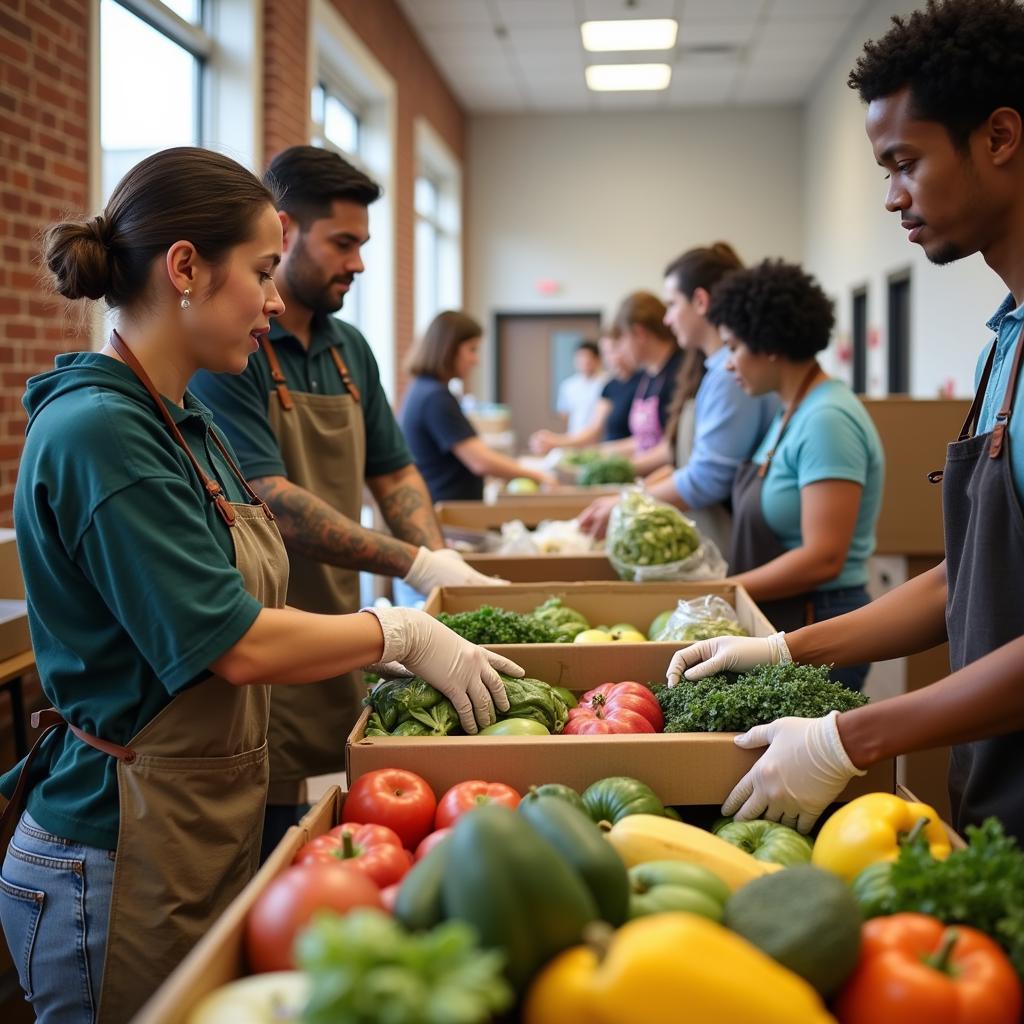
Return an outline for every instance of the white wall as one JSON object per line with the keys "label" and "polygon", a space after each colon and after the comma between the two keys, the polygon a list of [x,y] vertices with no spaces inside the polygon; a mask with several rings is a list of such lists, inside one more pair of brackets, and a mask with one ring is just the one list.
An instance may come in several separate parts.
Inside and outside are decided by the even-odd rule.
{"label": "white wall", "polygon": [[[469,122],[467,310],[489,325],[494,311],[599,310],[609,316],[625,294],[640,287],[660,292],[664,265],[688,247],[728,239],[746,261],[773,255],[799,260],[803,247],[801,199],[801,115],[799,109],[751,108],[680,112],[477,116]],[[555,296],[540,296],[535,285],[540,278],[554,280],[561,288]],[[491,381],[488,344],[480,381]]]}
{"label": "white wall", "polygon": [[[865,41],[885,34],[892,14],[906,13],[921,5],[915,0],[879,0],[868,9],[834,53],[815,88],[805,114],[804,146],[803,259],[837,302],[840,331],[848,333],[850,324],[850,290],[868,283],[869,324],[879,330],[880,344],[868,353],[869,393],[884,394],[887,386],[886,315],[886,279],[890,273],[910,266],[912,275],[911,356],[911,387],[915,397],[934,397],[947,378],[954,379],[956,395],[971,395],[975,362],[982,345],[990,336],[983,326],[1007,291],[978,255],[943,268],[929,264],[919,247],[908,243],[898,215],[886,212],[883,205],[886,188],[882,169],[877,166],[864,131],[864,107],[845,81]],[[832,344],[828,368],[840,375],[851,373],[850,365],[839,366]]]}

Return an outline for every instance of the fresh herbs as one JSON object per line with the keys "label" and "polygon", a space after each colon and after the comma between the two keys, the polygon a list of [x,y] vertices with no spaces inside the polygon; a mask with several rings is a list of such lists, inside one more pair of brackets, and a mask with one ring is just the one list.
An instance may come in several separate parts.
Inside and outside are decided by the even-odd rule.
{"label": "fresh herbs", "polygon": [[437,617],[440,622],[472,643],[481,644],[551,643],[557,641],[557,633],[549,626],[531,615],[504,610],[486,604],[473,611],[454,613],[440,613]]}
{"label": "fresh herbs", "polygon": [[845,711],[867,703],[867,697],[830,680],[827,667],[789,664],[772,666],[763,665],[740,675],[717,675],[693,683],[684,679],[673,688],[656,687],[655,691],[665,717],[665,732],[721,732],[742,731],[784,716],[820,717],[834,710]]}
{"label": "fresh herbs", "polygon": [[588,486],[627,483],[632,483],[636,475],[632,462],[625,457],[612,455],[594,460],[584,465],[579,473],[578,482],[580,486]]}

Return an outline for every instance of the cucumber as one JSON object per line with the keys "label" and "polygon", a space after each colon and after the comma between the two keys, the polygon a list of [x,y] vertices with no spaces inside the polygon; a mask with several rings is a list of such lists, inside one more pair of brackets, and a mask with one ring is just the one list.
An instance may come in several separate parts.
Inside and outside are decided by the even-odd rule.
{"label": "cucumber", "polygon": [[627,921],[629,910],[630,887],[625,865],[598,828],[585,812],[572,807],[567,801],[556,796],[530,793],[520,802],[518,810],[534,829],[558,851],[578,873],[593,895],[602,919],[617,927]]}
{"label": "cucumber", "polygon": [[431,929],[445,918],[442,896],[442,884],[445,868],[448,861],[451,836],[446,836],[409,870],[400,883],[394,907],[394,917],[410,931],[423,931]]}

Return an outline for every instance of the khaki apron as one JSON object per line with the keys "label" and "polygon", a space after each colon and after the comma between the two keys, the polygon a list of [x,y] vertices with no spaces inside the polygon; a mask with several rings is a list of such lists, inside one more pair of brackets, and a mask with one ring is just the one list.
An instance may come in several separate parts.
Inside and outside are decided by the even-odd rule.
{"label": "khaki apron", "polygon": [[[268,686],[235,686],[214,674],[177,696],[124,746],[89,735],[63,720],[54,709],[33,715],[33,724],[49,726],[31,751],[1,825],[0,840],[5,848],[24,804],[31,761],[49,732],[68,727],[79,739],[117,759],[120,820],[98,1020],[99,1024],[123,1024],[136,1013],[250,880],[258,865],[268,773],[266,732],[269,713]],[[150,392],[175,441],[185,450],[209,497],[231,529],[236,565],[249,592],[267,607],[283,607],[288,573],[287,553],[271,512],[248,486],[227,450],[211,435],[255,504],[228,503],[218,483],[203,472],[139,362],[115,332],[112,344]]]}
{"label": "khaki apron", "polygon": [[[359,523],[363,497],[366,438],[359,391],[336,347],[329,350],[348,393],[343,395],[319,395],[290,391],[270,340],[264,337],[263,346],[275,388],[268,401],[268,420],[277,440],[290,481],[314,494],[351,520]],[[305,686],[276,688],[272,698],[269,733],[271,783],[268,803],[294,806],[306,802],[305,780],[311,776],[344,770],[346,740],[360,713],[363,692],[361,673],[348,674]],[[289,550],[290,566],[288,605],[321,615],[351,613],[361,608],[358,572],[332,566]]]}
{"label": "khaki apron", "polygon": [[[718,503],[701,509],[688,509],[684,514],[695,522],[702,537],[712,540],[724,557],[728,555],[731,543],[732,517],[724,503]],[[675,466],[680,469],[687,464],[692,454],[696,421],[696,400],[692,398],[686,400],[682,408],[676,434]]]}

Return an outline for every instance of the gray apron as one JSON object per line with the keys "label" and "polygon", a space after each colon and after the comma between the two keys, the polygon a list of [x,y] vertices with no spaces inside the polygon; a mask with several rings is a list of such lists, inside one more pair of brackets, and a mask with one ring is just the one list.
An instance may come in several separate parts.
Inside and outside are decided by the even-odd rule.
{"label": "gray apron", "polygon": [[[796,411],[810,387],[812,381],[820,369],[815,363],[810,369],[780,424],[778,435],[763,464],[746,461],[738,470],[732,491],[733,525],[729,569],[731,575],[737,575],[759,567],[785,554],[787,550],[765,519],[762,504],[763,485],[775,454]],[[790,632],[814,622],[813,594],[807,593],[758,603],[767,618],[778,630]]]}
{"label": "gray apron", "polygon": [[[6,848],[27,796],[30,764],[49,733],[69,728],[77,738],[117,760],[120,819],[98,1019],[99,1024],[125,1024],[142,1006],[251,879],[258,866],[268,774],[266,733],[269,713],[269,686],[236,686],[214,674],[179,694],[124,746],[90,735],[64,720],[54,708],[33,715],[33,724],[47,727],[24,763],[15,791],[0,820],[0,846]],[[215,433],[213,439],[254,504],[228,503],[218,483],[203,472],[141,365],[115,332],[111,344],[147,388],[175,441],[184,449],[208,496],[230,529],[237,567],[248,591],[267,607],[283,607],[288,571],[287,555],[271,511],[252,491]]]}
{"label": "gray apron", "polygon": [[[277,440],[290,481],[315,495],[356,523],[360,520],[364,483],[366,436],[359,392],[336,346],[329,350],[348,393],[341,395],[319,395],[290,391],[271,342],[265,336],[263,346],[275,388],[268,401],[268,420]],[[270,804],[291,806],[306,803],[306,778],[344,770],[346,740],[358,717],[365,692],[361,673],[355,672],[308,685],[276,687],[272,695],[269,732],[270,756]],[[359,572],[332,566],[289,550],[290,567],[288,605],[318,614],[345,614],[360,610]]]}
{"label": "gray apron", "polygon": [[[951,669],[955,672],[1024,634],[1024,611],[1021,604],[1024,575],[1024,518],[1011,473],[1009,426],[1024,347],[1018,339],[1007,389],[992,432],[975,436],[983,398],[989,382],[996,348],[994,343],[980,385],[958,440],[948,445],[944,470],[930,475],[933,482],[942,481],[947,583],[946,627],[949,641]],[[993,814],[1001,820],[1007,832],[1024,842],[1024,732],[1019,731],[953,746],[949,778],[954,825],[959,832]]]}

